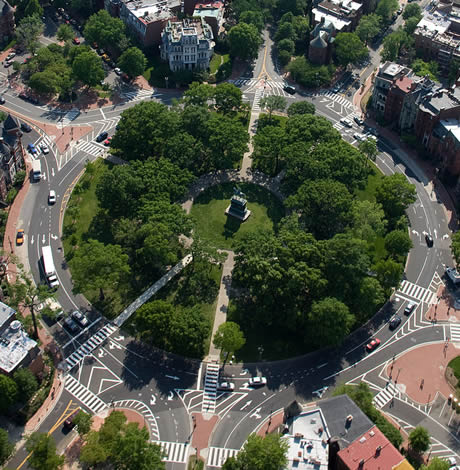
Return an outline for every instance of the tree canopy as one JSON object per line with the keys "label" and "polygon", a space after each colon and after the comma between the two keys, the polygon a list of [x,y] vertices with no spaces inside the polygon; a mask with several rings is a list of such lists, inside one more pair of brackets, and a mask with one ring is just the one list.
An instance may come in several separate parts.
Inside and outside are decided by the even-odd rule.
{"label": "tree canopy", "polygon": [[243,22],[231,28],[228,35],[228,38],[230,50],[230,54],[243,60],[250,60],[256,58],[262,41],[257,27],[252,24],[248,24]]}
{"label": "tree canopy", "polygon": [[237,351],[243,347],[245,343],[244,335],[240,329],[239,324],[229,321],[227,321],[219,326],[214,337],[213,342],[215,347],[221,350],[226,353],[226,356]]}
{"label": "tree canopy", "polygon": [[418,426],[414,429],[413,429],[409,435],[409,444],[412,449],[418,453],[422,453],[428,450],[430,446],[430,436],[427,429],[421,426]]}
{"label": "tree canopy", "polygon": [[362,16],[357,27],[355,32],[363,43],[366,44],[376,36],[377,36],[381,29],[381,17],[374,13],[370,13],[372,14]]}
{"label": "tree canopy", "polygon": [[130,78],[133,78],[143,74],[146,64],[146,58],[143,52],[139,48],[135,47],[130,47],[124,51],[118,60],[118,65],[122,71],[126,73]]}
{"label": "tree canopy", "polygon": [[125,25],[121,19],[111,16],[107,10],[102,9],[90,17],[85,24],[84,31],[84,38],[90,43],[96,42],[101,47],[111,49],[117,49],[119,45],[124,43],[125,33]]}
{"label": "tree canopy", "polygon": [[35,470],[58,470],[62,468],[65,460],[64,456],[57,455],[56,450],[56,446],[53,437],[44,433],[35,432],[28,437],[26,444],[26,449],[31,454],[28,460],[28,465]]}
{"label": "tree canopy", "polygon": [[[337,34],[334,44],[335,48],[335,54],[338,62],[344,66],[358,62],[368,56],[368,50],[356,33],[350,33],[346,32]],[[387,0],[380,0],[385,1]]]}
{"label": "tree canopy", "polygon": [[98,85],[104,79],[105,75],[102,65],[102,61],[98,55],[91,51],[92,52],[83,52],[75,57],[72,67],[72,72],[76,79],[80,80],[90,87]]}

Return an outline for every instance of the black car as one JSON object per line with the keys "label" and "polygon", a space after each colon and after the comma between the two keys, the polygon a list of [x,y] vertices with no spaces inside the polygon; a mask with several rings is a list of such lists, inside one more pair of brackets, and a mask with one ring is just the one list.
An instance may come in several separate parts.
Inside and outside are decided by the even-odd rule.
{"label": "black car", "polygon": [[108,138],[108,132],[103,132],[99,134],[96,138],[96,142],[101,142]]}
{"label": "black car", "polygon": [[68,317],[64,320],[64,326],[68,329],[73,333],[75,333],[79,331],[79,328],[77,324],[72,318]]}
{"label": "black car", "polygon": [[389,328],[392,330],[396,329],[401,323],[401,317],[400,317],[397,315],[396,315],[390,320],[389,324]]}
{"label": "black car", "polygon": [[4,98],[0,96],[0,103],[1,105],[5,104],[5,99]]}
{"label": "black car", "polygon": [[27,123],[23,122],[21,124],[21,130],[28,133],[32,131],[32,129]]}
{"label": "black car", "polygon": [[427,233],[426,235],[425,233],[425,240],[428,247],[432,247],[434,242],[433,243],[433,239],[431,235]]}
{"label": "black car", "polygon": [[285,91],[290,94],[293,95],[297,92],[296,91],[295,87],[294,87],[290,85],[286,85],[283,87],[284,91]]}

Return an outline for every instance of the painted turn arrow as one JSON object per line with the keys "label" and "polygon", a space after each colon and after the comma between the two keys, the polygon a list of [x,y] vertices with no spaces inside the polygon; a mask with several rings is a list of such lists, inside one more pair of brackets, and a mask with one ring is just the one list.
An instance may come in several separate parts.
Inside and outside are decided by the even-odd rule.
{"label": "painted turn arrow", "polygon": [[247,408],[252,402],[252,400],[248,401],[240,408],[240,412],[241,411]]}
{"label": "painted turn arrow", "polygon": [[176,376],[165,375],[166,378],[169,378],[175,380],[180,380],[180,378]]}
{"label": "painted turn arrow", "polygon": [[257,408],[255,412],[250,415],[250,417],[255,417],[253,418],[260,419],[261,417],[261,415],[259,414],[262,408],[260,407],[261,408]]}
{"label": "painted turn arrow", "polygon": [[150,405],[152,405],[152,406],[156,404],[156,398],[154,394],[151,395]]}

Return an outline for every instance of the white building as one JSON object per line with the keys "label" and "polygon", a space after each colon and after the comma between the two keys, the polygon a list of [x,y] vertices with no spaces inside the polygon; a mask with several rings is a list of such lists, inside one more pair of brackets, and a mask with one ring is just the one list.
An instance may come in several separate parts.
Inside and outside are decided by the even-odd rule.
{"label": "white building", "polygon": [[169,62],[169,66],[172,71],[189,70],[204,70],[208,69],[213,52],[214,44],[212,31],[210,26],[204,22],[202,18],[192,18],[177,22],[173,22],[169,21],[162,34],[162,42],[160,49],[162,59]]}

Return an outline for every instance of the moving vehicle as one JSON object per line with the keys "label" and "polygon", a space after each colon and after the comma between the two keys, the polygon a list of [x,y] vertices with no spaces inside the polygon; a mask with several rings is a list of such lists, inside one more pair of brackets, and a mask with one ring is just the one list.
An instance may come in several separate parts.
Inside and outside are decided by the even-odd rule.
{"label": "moving vehicle", "polygon": [[409,302],[406,306],[404,310],[404,314],[406,315],[410,315],[414,310],[416,308],[416,304],[413,302]]}
{"label": "moving vehicle", "polygon": [[17,231],[16,240],[16,244],[18,245],[22,245],[24,241],[24,229],[18,229]]}
{"label": "moving vehicle", "polygon": [[451,281],[454,285],[456,285],[460,284],[460,276],[456,269],[452,268],[448,267],[445,272],[447,276]]}
{"label": "moving vehicle", "polygon": [[72,429],[75,425],[75,421],[74,423],[76,417],[79,413],[80,412],[80,408],[76,409],[78,410],[73,411],[69,417],[64,421],[64,427],[68,429],[68,430]]}
{"label": "moving vehicle", "polygon": [[41,164],[40,160],[33,160],[32,163],[32,177],[34,181],[40,181],[41,179]]}
{"label": "moving vehicle", "polygon": [[389,328],[392,330],[396,329],[401,323],[401,317],[397,315],[396,315],[394,316],[393,316],[389,323]]}
{"label": "moving vehicle", "polygon": [[109,133],[104,131],[97,136],[95,140],[100,143],[101,142],[107,139]]}
{"label": "moving vehicle", "polygon": [[110,146],[112,137],[108,137],[104,142],[104,146]]}
{"label": "moving vehicle", "polygon": [[234,390],[235,386],[235,384],[230,382],[223,382],[219,384],[217,390],[220,391],[226,391],[230,392]]}
{"label": "moving vehicle", "polygon": [[340,119],[340,123],[349,128],[353,127],[352,126],[352,122],[349,119],[345,118],[341,118],[343,119]]}
{"label": "moving vehicle", "polygon": [[49,149],[47,145],[43,142],[39,144],[39,146],[41,150],[44,153],[42,154],[47,154],[49,153]]}
{"label": "moving vehicle", "polygon": [[73,320],[79,324],[80,326],[84,328],[85,327],[89,324],[89,320],[88,319],[83,313],[78,310],[74,310],[71,315]]}
{"label": "moving vehicle", "polygon": [[78,325],[69,317],[68,317],[63,321],[64,326],[72,332],[75,333],[79,331]]}
{"label": "moving vehicle", "polygon": [[32,131],[32,129],[27,123],[23,122],[21,124],[21,130],[23,130],[23,131],[28,133]]}
{"label": "moving vehicle", "polygon": [[353,136],[357,141],[361,142],[366,140],[366,137],[363,135],[358,133],[354,133]]}
{"label": "moving vehicle", "polygon": [[28,152],[35,155],[36,153],[37,155],[37,150],[35,146],[33,145],[35,144],[29,143],[27,147]]}
{"label": "moving vehicle", "polygon": [[255,376],[257,377],[251,377],[249,380],[249,385],[253,387],[265,386],[267,384],[267,380],[266,377],[261,376],[263,377]]}
{"label": "moving vehicle", "polygon": [[376,338],[374,338],[366,345],[366,349],[368,352],[372,352],[374,350],[379,346],[381,342],[380,339]]}
{"label": "moving vehicle", "polygon": [[296,90],[294,86],[288,85],[284,85],[283,90],[292,95],[294,95],[296,92]]}
{"label": "moving vehicle", "polygon": [[118,76],[122,74],[120,73],[122,73],[120,68],[116,67],[115,69],[114,67],[114,71]]}
{"label": "moving vehicle", "polygon": [[428,247],[432,247],[434,242],[432,237],[429,233],[425,234],[425,240]]}
{"label": "moving vehicle", "polygon": [[57,278],[51,248],[50,244],[42,247],[42,255],[43,267],[46,279],[48,283],[51,288],[59,288],[59,282]]}
{"label": "moving vehicle", "polygon": [[360,118],[356,116],[353,118],[356,123],[356,124],[360,125],[360,126],[364,124],[364,123],[363,119]]}
{"label": "moving vehicle", "polygon": [[48,203],[51,205],[55,204],[56,200],[56,194],[54,190],[50,190],[48,198]]}

